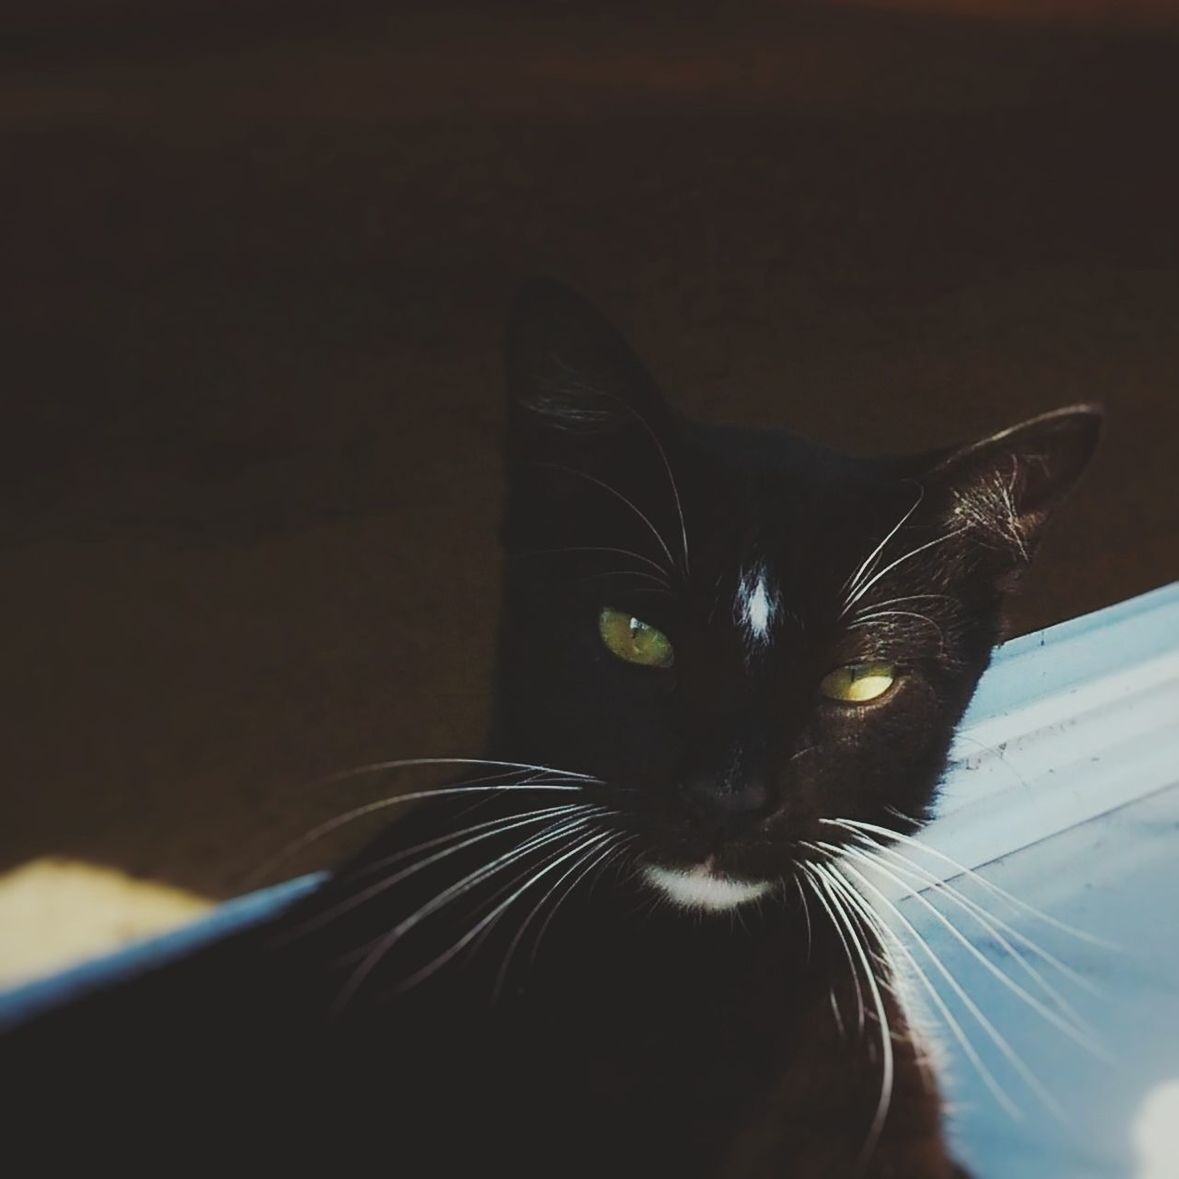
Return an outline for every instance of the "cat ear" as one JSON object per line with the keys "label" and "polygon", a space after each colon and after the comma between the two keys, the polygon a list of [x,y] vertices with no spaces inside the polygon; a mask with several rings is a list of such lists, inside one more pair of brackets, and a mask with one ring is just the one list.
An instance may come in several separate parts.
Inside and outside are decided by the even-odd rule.
{"label": "cat ear", "polygon": [[1092,457],[1101,434],[1103,411],[1097,404],[1083,404],[1052,411],[950,452],[938,461],[927,476],[927,485],[935,488],[943,508],[953,523],[971,531],[1010,565],[1028,562],[1046,521],[1071,490]]}
{"label": "cat ear", "polygon": [[555,433],[571,438],[579,435],[604,436],[644,427],[659,433],[669,417],[667,407],[652,378],[618,332],[580,295],[549,279],[532,279],[520,288],[509,316],[506,353],[510,429],[513,434]]}

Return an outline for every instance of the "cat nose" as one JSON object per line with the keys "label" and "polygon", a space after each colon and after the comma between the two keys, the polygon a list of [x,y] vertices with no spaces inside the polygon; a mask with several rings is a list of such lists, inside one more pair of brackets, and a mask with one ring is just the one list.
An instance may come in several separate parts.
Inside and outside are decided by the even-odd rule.
{"label": "cat nose", "polygon": [[728,775],[704,772],[686,774],[680,781],[680,793],[689,808],[704,818],[728,820],[747,819],[769,811],[771,804],[771,792],[765,778],[759,774]]}

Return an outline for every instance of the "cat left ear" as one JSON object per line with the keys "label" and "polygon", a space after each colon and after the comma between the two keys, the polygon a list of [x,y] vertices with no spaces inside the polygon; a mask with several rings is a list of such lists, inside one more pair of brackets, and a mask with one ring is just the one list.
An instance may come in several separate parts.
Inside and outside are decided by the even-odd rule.
{"label": "cat left ear", "polygon": [[554,434],[568,438],[580,436],[607,436],[639,427],[658,432],[668,419],[668,409],[652,378],[619,333],[581,296],[550,279],[534,279],[521,286],[509,316],[506,353],[510,425],[513,434]]}
{"label": "cat left ear", "polygon": [[991,548],[1007,556],[1013,565],[1030,560],[1045,522],[1074,486],[1093,454],[1101,434],[1103,411],[1097,404],[1082,404],[1047,413],[956,450],[941,459],[927,475],[928,483],[939,490],[945,511],[956,524],[972,531]]}

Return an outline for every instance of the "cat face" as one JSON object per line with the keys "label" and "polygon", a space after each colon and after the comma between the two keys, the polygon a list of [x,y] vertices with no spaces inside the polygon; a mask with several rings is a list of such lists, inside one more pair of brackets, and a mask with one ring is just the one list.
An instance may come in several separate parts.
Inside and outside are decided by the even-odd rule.
{"label": "cat face", "polygon": [[641,875],[651,888],[687,908],[724,909],[773,894],[790,882],[811,841],[834,841],[830,819],[859,819],[905,830],[927,816],[954,732],[998,637],[1002,599],[1033,552],[1042,524],[1087,463],[1099,434],[1100,412],[1090,405],[1056,411],[972,445],[924,455],[865,459],[840,455],[783,432],[708,425],[688,420],[672,409],[625,343],[578,297],[550,283],[535,283],[521,293],[508,332],[508,491],[503,532],[506,574],[493,745],[510,757],[595,775],[632,832]]}

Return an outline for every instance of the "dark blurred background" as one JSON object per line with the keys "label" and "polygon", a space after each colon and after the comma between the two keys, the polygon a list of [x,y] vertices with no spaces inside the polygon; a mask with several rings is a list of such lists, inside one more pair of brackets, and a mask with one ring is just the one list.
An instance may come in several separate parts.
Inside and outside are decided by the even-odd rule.
{"label": "dark blurred background", "polygon": [[[335,4],[43,0],[6,6],[0,96],[2,136],[3,554],[4,866],[50,851],[118,865],[220,896],[238,890],[256,866],[317,820],[425,776],[316,785],[328,773],[383,758],[477,754],[484,721],[497,587],[501,324],[505,302],[520,276],[546,271],[583,288],[621,324],[684,408],[710,417],[786,426],[856,451],[917,449],[979,434],[1064,403],[1095,398],[1109,406],[1107,445],[1050,538],[1013,619],[1021,631],[1088,611],[1179,577],[1176,447],[1179,344],[1179,22],[1174,4],[960,0],[875,6],[666,3]],[[330,860],[343,844],[331,840],[274,875]]]}

